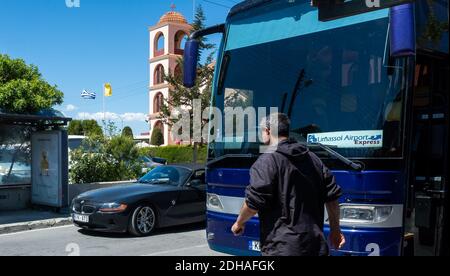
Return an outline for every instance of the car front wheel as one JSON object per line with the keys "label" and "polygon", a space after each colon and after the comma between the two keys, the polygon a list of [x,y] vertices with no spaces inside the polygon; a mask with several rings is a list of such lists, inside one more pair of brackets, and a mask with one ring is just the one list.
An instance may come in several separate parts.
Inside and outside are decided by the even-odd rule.
{"label": "car front wheel", "polygon": [[143,205],[135,209],[132,216],[130,220],[129,231],[132,235],[140,237],[150,235],[153,231],[155,227],[156,223],[156,214],[153,208],[147,205]]}

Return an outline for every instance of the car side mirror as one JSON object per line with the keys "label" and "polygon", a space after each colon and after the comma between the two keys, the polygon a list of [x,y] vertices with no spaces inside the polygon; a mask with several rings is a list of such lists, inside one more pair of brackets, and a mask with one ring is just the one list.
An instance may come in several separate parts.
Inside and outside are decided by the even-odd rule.
{"label": "car side mirror", "polygon": [[195,179],[191,181],[186,184],[187,187],[194,188],[198,186],[202,185],[202,184],[201,180]]}

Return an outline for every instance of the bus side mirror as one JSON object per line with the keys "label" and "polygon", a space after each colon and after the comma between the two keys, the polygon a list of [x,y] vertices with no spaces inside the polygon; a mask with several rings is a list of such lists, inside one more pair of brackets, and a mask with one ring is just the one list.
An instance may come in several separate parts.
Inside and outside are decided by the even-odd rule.
{"label": "bus side mirror", "polygon": [[188,88],[192,88],[195,84],[197,75],[197,68],[199,52],[199,41],[194,39],[191,39],[186,42],[185,46],[184,55],[184,86]]}
{"label": "bus side mirror", "polygon": [[416,39],[414,19],[414,4],[405,4],[403,5],[395,6],[390,9],[390,56],[393,57],[414,56],[416,53]]}

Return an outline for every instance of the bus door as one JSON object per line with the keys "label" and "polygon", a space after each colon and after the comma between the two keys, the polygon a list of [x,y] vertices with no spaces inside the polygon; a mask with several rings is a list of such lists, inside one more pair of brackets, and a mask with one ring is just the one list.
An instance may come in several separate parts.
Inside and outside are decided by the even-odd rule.
{"label": "bus door", "polygon": [[414,237],[414,247],[413,251],[415,255],[441,255],[448,254],[448,177],[449,121],[448,117],[449,113],[449,80],[448,76],[449,70],[448,57],[442,58],[435,57],[428,55],[418,54],[415,71],[412,120],[413,124],[410,150],[410,170],[407,208],[406,233]]}

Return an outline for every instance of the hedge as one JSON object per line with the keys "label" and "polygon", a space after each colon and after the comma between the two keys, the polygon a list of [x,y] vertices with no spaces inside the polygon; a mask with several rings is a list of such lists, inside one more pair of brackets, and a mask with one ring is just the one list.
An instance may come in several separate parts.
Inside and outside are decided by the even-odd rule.
{"label": "hedge", "polygon": [[[160,147],[144,148],[139,151],[142,156],[147,156],[158,157],[163,158],[167,160],[169,164],[174,164],[193,163],[193,146],[166,146],[164,147]],[[198,151],[198,158],[197,163],[206,163],[207,155],[207,146],[199,146]]]}

